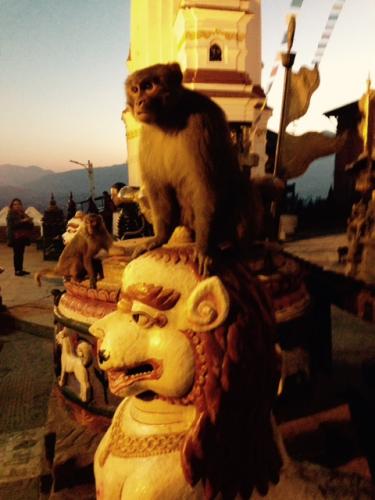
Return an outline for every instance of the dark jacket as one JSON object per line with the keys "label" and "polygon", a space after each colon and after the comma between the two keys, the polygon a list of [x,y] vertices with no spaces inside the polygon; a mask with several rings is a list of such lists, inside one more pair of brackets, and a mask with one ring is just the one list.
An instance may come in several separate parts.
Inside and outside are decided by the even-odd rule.
{"label": "dark jacket", "polygon": [[[7,216],[7,240],[8,246],[13,246],[15,239],[19,240],[22,239],[26,245],[30,243],[31,232],[33,228],[33,223],[31,218],[26,215],[28,214],[24,213],[17,212],[13,210],[9,210]],[[29,220],[21,220],[26,218]]]}

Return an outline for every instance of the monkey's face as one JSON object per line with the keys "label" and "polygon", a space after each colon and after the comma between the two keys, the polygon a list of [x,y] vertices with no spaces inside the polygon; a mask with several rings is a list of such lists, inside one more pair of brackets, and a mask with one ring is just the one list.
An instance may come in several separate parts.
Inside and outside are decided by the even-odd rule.
{"label": "monkey's face", "polygon": [[129,107],[134,117],[139,121],[145,123],[156,123],[161,122],[170,109],[172,102],[178,93],[178,89],[181,88],[182,76],[181,70],[178,64],[159,64],[138,71],[132,74],[128,79],[126,83],[127,101]]}
{"label": "monkey's face", "polygon": [[102,225],[102,219],[100,215],[96,214],[89,214],[85,216],[84,223],[86,231],[90,236],[96,234],[101,227]]}

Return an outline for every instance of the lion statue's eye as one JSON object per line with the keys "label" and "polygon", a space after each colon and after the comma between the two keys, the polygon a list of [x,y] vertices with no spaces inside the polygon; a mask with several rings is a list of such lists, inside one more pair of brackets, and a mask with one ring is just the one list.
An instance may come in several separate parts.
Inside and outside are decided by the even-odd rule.
{"label": "lion statue's eye", "polygon": [[144,328],[149,328],[155,324],[155,319],[153,318],[149,315],[143,312],[135,312],[133,313],[132,314],[132,318],[135,323]]}

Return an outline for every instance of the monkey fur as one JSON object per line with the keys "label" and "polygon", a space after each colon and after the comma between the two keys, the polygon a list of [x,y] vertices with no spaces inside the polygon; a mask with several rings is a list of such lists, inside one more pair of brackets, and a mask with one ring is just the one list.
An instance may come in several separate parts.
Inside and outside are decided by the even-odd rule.
{"label": "monkey fur", "polygon": [[[91,288],[96,288],[96,283],[98,272],[98,268],[94,258],[101,249],[108,251],[113,243],[112,237],[106,229],[101,216],[97,214],[88,214],[84,217],[82,225],[72,239],[65,247],[59,258],[57,265],[53,268],[42,270],[35,274],[35,279],[40,287],[42,276],[55,277],[60,276],[77,280],[82,280],[87,273],[89,279]],[[100,269],[99,273],[102,278],[102,270]]]}
{"label": "monkey fur", "polygon": [[226,118],[221,108],[208,97],[198,92],[187,89],[182,84],[182,71],[177,63],[155,65],[135,72],[127,78],[126,87],[128,107],[136,120],[142,123],[139,148],[140,169],[144,190],[150,204],[155,235],[138,253],[161,245],[167,242],[176,226],[182,224],[192,229],[198,252],[204,256],[210,256],[224,244],[244,249],[254,239],[261,223],[255,205],[255,198],[252,191],[253,187],[241,171],[235,149],[232,143]]}

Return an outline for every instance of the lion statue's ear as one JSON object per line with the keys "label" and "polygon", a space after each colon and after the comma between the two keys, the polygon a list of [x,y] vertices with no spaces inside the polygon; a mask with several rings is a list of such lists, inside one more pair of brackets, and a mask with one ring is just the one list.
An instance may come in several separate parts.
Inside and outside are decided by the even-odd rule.
{"label": "lion statue's ear", "polygon": [[194,331],[201,332],[211,330],[217,327],[223,323],[227,317],[230,303],[228,294],[224,286],[221,281],[217,276],[213,276],[198,283],[198,284],[191,293],[187,301],[187,320],[189,324]]}

